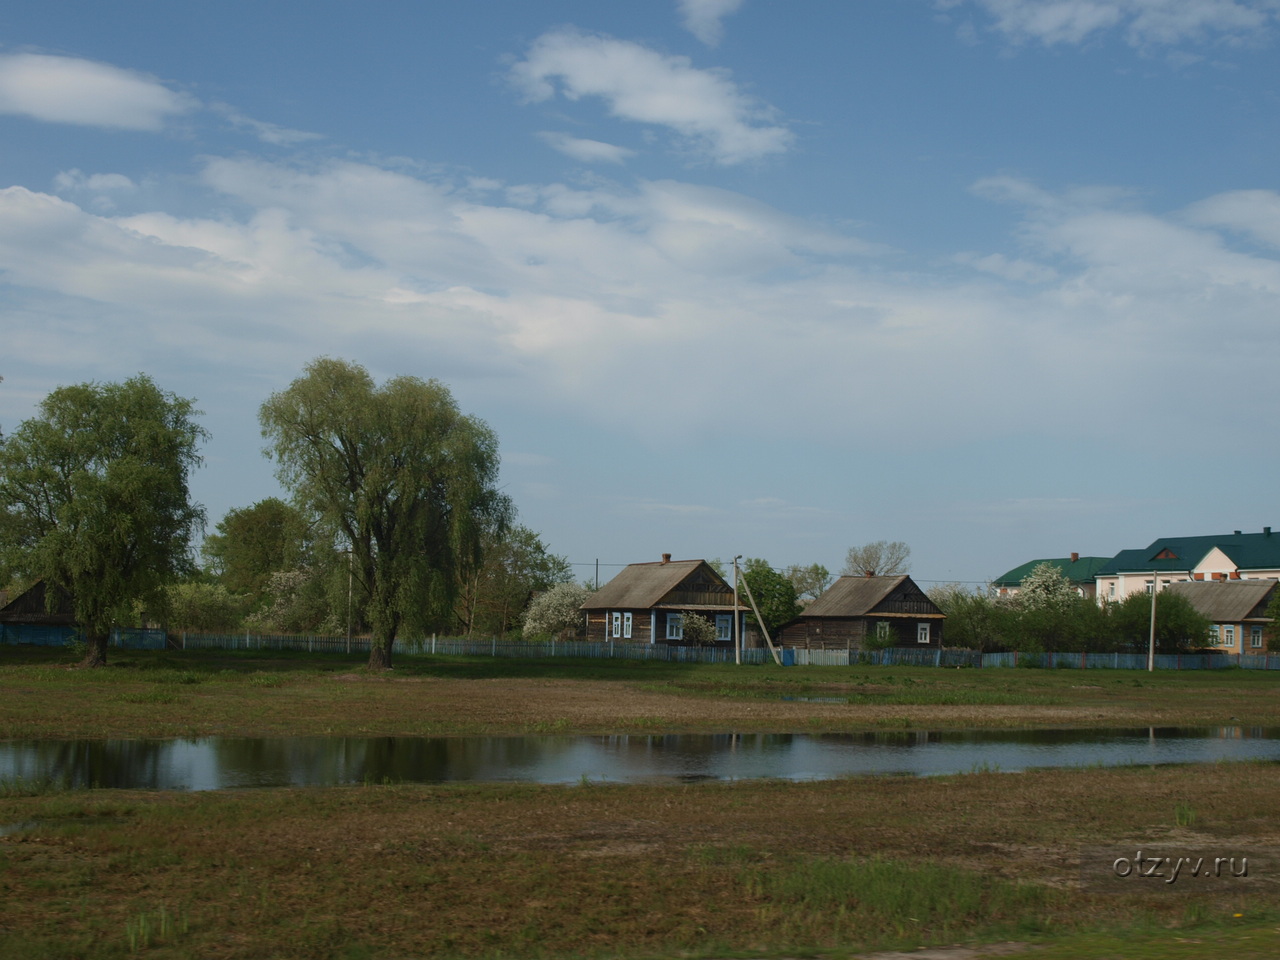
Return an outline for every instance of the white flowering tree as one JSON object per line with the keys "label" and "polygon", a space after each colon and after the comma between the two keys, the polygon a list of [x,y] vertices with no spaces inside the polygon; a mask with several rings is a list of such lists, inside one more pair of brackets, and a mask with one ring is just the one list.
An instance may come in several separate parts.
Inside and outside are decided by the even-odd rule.
{"label": "white flowering tree", "polygon": [[571,638],[577,631],[583,619],[581,607],[592,593],[589,589],[573,582],[563,582],[553,586],[534,598],[525,612],[523,619],[523,636],[527,640],[540,636],[550,636],[554,638]]}
{"label": "white flowering tree", "polygon": [[1019,591],[1013,598],[1014,605],[1022,609],[1039,609],[1043,608],[1062,609],[1073,605],[1079,598],[1077,591],[1058,566],[1048,562],[1037,564],[1021,582]]}

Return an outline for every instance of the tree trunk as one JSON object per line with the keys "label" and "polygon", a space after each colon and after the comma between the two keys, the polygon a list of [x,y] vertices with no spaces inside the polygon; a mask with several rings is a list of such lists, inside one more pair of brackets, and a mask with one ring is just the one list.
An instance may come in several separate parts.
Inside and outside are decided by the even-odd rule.
{"label": "tree trunk", "polygon": [[79,666],[84,667],[102,667],[106,665],[106,654],[108,637],[107,633],[96,633],[85,630],[86,648],[85,655]]}
{"label": "tree trunk", "polygon": [[394,638],[379,638],[375,637],[371,643],[368,665],[370,670],[388,670],[392,668],[391,654]]}

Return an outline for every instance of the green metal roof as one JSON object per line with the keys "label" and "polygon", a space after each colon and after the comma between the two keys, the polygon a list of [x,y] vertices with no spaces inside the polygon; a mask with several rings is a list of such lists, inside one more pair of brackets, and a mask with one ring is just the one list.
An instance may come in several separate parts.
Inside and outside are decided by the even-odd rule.
{"label": "green metal roof", "polygon": [[1098,571],[1110,562],[1112,558],[1106,557],[1080,557],[1074,561],[1069,557],[1033,560],[1016,567],[993,581],[994,585],[1004,587],[1017,587],[1039,564],[1048,563],[1058,568],[1069,582],[1077,584],[1092,583]]}
{"label": "green metal roof", "polygon": [[[1219,549],[1241,570],[1280,569],[1280,533],[1272,533],[1269,527],[1260,533],[1234,533],[1226,535],[1160,538],[1146,548],[1121,551],[1098,571],[1098,575],[1111,575],[1130,572],[1184,572],[1195,568],[1205,556],[1215,548]],[[1157,559],[1162,553],[1168,556]]]}

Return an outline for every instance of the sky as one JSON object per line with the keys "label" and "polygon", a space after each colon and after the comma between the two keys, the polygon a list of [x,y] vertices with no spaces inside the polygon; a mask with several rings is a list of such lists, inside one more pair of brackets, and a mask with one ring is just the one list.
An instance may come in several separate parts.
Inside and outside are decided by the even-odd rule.
{"label": "sky", "polygon": [[1033,558],[1112,554],[1159,538],[1280,528],[1274,386],[1280,342],[1280,0],[657,0],[639,5],[555,0],[155,3],[9,0],[0,12],[0,430],[11,431],[58,385],[150,375],[163,389],[194,400],[210,436],[191,486],[213,528],[228,510],[281,494],[258,427],[258,407],[322,355],[359,363],[375,377],[436,378],[499,435],[503,485],[527,525],[584,577],[655,559],[762,557],[775,566],[820,563],[837,573],[850,546],[883,539],[907,541],[918,582],[983,582]]}

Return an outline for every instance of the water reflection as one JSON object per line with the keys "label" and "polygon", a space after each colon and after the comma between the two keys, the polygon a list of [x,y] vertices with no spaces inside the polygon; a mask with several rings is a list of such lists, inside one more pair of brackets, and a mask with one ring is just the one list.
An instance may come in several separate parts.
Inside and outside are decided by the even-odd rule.
{"label": "water reflection", "polygon": [[851,734],[718,734],[432,738],[212,738],[173,740],[42,741],[0,743],[0,780],[50,781],[71,786],[198,790],[261,786],[294,786],[394,782],[512,781],[569,784],[583,779],[615,781],[774,778],[805,780],[864,774],[932,775],[980,770],[1016,771],[1034,767],[1215,762],[1221,760],[1280,760],[1280,727],[1148,728],[1119,730],[904,731]]}

